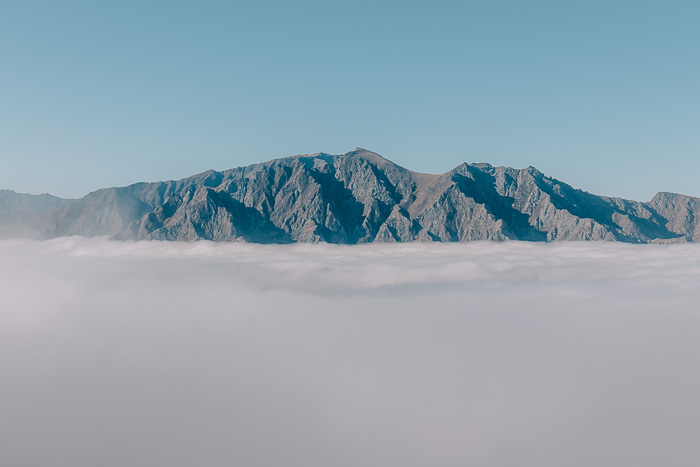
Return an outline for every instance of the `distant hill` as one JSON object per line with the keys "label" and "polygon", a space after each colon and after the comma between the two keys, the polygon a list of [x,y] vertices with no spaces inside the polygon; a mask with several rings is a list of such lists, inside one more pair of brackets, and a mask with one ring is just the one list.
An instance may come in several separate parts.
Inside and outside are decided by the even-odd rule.
{"label": "distant hill", "polygon": [[105,236],[125,240],[185,240],[244,241],[265,243],[320,242],[351,244],[370,242],[509,240],[547,241],[566,240],[603,240],[642,243],[700,241],[700,199],[672,193],[659,193],[650,202],[643,202],[593,195],[546,176],[533,167],[522,169],[465,163],[444,174],[435,175],[412,172],[370,151],[358,148],[343,155],[316,154],[290,157],[219,172],[211,170],[182,180],[150,183],[138,183],[125,187],[101,189],[77,200],[65,200],[48,195],[31,196],[0,190],[0,235],[7,237],[49,238],[68,235]]}
{"label": "distant hill", "polygon": [[68,199],[64,199],[47,194],[35,195],[17,193],[11,190],[0,190],[0,226],[22,220],[28,219],[37,214],[64,206],[71,203],[76,200]]}

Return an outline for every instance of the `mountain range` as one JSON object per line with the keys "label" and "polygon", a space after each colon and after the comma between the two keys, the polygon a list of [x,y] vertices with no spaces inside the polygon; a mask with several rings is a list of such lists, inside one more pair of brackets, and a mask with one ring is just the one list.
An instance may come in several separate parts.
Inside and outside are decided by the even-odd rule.
{"label": "mountain range", "polygon": [[136,184],[97,190],[80,199],[70,200],[47,195],[26,195],[0,189],[0,236],[44,239],[70,235],[105,236],[120,240],[184,240],[243,241],[263,243],[320,242],[348,244],[375,242],[510,240],[541,241],[574,240],[583,241],[602,240],[640,243],[700,242],[700,198],[671,193],[657,193],[649,203],[594,195],[547,176],[533,167],[522,169],[465,163],[442,175],[413,172],[361,147],[342,155],[318,154],[289,157],[223,171],[210,170],[181,180]]}

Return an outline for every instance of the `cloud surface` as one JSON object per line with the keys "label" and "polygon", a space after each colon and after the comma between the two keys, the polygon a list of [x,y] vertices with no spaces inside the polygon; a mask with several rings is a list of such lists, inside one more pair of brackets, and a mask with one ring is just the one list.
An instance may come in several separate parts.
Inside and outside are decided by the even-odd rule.
{"label": "cloud surface", "polygon": [[700,245],[542,244],[523,243],[417,244],[349,246],[139,242],[133,243],[71,237],[42,242],[0,241],[0,376],[0,455],[9,466],[354,466],[692,466],[700,456],[696,433],[700,432],[700,375],[696,370],[700,344]]}

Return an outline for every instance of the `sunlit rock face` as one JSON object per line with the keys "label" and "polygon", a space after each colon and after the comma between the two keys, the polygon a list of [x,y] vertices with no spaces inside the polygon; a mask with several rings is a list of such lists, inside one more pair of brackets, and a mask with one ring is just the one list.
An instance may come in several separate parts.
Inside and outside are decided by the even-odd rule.
{"label": "sunlit rock face", "polygon": [[[16,208],[1,211],[0,232],[3,236],[49,238],[68,235],[107,236],[118,239],[246,241],[260,243],[321,242],[344,244],[423,241],[458,242],[481,240],[578,241],[601,240],[644,243],[697,241],[700,237],[700,227],[696,218],[698,198],[660,192],[650,203],[593,195],[546,176],[533,167],[518,169],[480,164],[463,164],[443,175],[416,173],[397,165],[373,152],[359,148],[343,155],[318,154],[285,158],[220,172],[210,171],[177,181],[139,183],[125,187],[101,189],[75,201],[52,198],[15,201]],[[21,204],[32,205],[32,209],[20,210]]]}

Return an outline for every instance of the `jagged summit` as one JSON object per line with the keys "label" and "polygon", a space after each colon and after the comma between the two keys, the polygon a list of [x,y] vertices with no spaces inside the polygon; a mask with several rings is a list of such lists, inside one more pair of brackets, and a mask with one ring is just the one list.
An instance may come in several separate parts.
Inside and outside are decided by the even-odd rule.
{"label": "jagged summit", "polygon": [[40,203],[0,191],[0,233],[4,236],[27,236],[46,238],[66,235],[107,236],[117,239],[130,239],[244,241],[271,243],[306,242],[358,243],[375,242],[505,240],[551,241],[556,240],[606,240],[638,243],[700,241],[699,198],[660,192],[648,203],[593,195],[546,176],[532,166],[522,169],[493,166],[487,163],[462,164],[445,174],[424,174],[411,171],[369,150],[360,147],[341,155],[321,153],[293,156],[222,171],[209,170],[181,180],[134,184],[130,186],[98,190],[78,200],[45,199]]}

